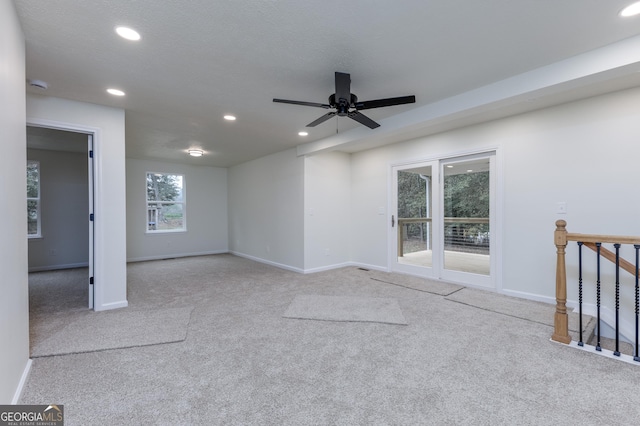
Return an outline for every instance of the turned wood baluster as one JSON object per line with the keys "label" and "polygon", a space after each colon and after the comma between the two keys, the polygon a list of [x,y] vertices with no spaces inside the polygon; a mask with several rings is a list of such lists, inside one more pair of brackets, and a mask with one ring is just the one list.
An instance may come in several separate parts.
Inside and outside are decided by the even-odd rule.
{"label": "turned wood baluster", "polygon": [[567,240],[566,221],[559,219],[556,223],[556,229],[554,233],[554,240],[557,250],[556,281],[556,311],[554,317],[554,332],[552,336],[552,340],[567,344],[571,342],[571,338],[568,333],[568,318],[566,304],[567,295],[566,278],[565,253],[565,249],[567,245]]}

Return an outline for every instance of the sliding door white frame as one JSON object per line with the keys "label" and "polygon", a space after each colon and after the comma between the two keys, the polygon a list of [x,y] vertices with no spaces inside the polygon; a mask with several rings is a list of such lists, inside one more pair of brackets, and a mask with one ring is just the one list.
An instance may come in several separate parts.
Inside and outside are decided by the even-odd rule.
{"label": "sliding door white frame", "polygon": [[[495,147],[463,152],[390,164],[389,169],[388,202],[388,270],[433,279],[458,283],[468,286],[488,289],[502,292],[503,198],[503,176],[502,153],[500,149]],[[441,248],[444,244],[444,226],[442,218],[444,213],[441,197],[443,186],[442,171],[445,164],[483,156],[490,158],[490,206],[490,275],[486,276],[455,271],[445,270]],[[397,256],[397,172],[416,168],[432,164],[433,182],[433,191],[432,195],[433,209],[432,214],[434,250],[433,249],[432,267],[422,267],[399,264]],[[396,226],[392,226],[392,220],[396,222]]]}

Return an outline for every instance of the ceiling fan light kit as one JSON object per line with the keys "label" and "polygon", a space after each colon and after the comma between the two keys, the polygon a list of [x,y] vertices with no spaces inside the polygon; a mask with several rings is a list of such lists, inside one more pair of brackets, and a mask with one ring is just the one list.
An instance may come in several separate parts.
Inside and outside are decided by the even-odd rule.
{"label": "ceiling fan light kit", "polygon": [[358,111],[362,110],[413,103],[415,103],[415,95],[365,101],[359,101],[356,95],[351,93],[350,88],[351,79],[348,73],[335,72],[335,93],[328,97],[328,104],[281,99],[274,98],[272,102],[315,107],[333,110],[315,120],[305,127],[314,127],[322,123],[335,116],[350,118],[372,129],[379,127],[381,125]]}

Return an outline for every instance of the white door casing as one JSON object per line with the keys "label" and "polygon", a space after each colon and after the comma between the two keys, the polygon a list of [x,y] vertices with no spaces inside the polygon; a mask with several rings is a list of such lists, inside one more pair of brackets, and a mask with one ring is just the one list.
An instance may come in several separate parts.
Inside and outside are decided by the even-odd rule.
{"label": "white door casing", "polygon": [[[501,291],[501,239],[502,173],[499,149],[494,148],[485,150],[399,164],[392,164],[390,168],[389,197],[388,258],[389,270],[427,278],[459,283],[471,286]],[[444,178],[451,166],[480,165],[482,162],[489,170],[490,213],[489,218],[489,257],[483,261],[488,263],[486,273],[465,272],[464,268],[454,267],[450,260],[457,254],[444,250],[445,246]],[[425,253],[415,253],[412,259],[408,256],[402,258],[398,257],[398,176],[400,172],[420,174],[427,172],[431,180],[430,196],[431,194],[431,251],[427,245]],[[445,268],[445,257],[449,258],[449,267]],[[419,259],[421,254],[427,254],[427,259]],[[461,256],[468,256],[462,252]]]}

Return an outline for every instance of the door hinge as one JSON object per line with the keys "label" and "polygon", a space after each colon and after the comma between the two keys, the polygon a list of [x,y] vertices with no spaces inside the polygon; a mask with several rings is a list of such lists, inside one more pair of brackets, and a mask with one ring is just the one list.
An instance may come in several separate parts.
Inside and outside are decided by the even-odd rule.
{"label": "door hinge", "polygon": [[92,212],[89,216],[89,220],[92,221],[94,221],[94,215]]}
{"label": "door hinge", "polygon": [[94,277],[90,277],[89,282],[90,285],[93,285],[94,283]]}

